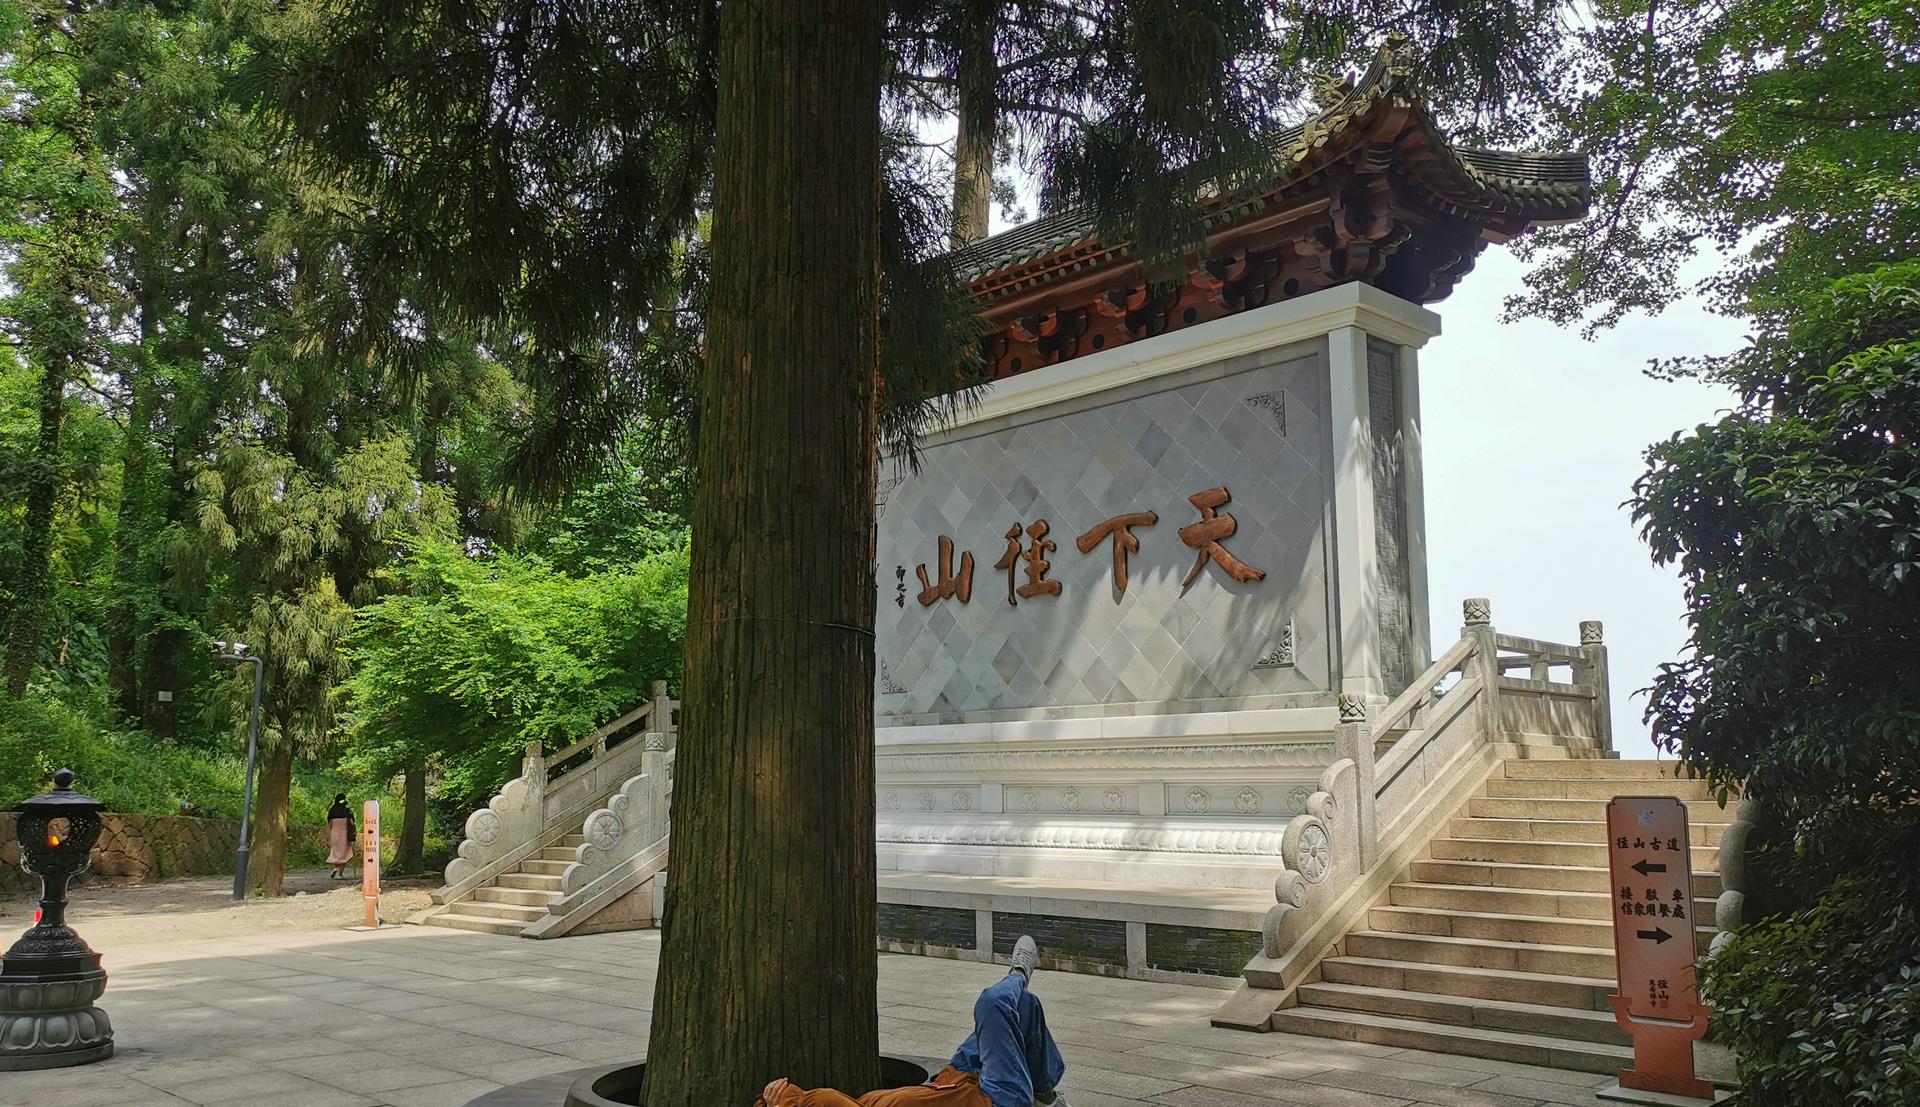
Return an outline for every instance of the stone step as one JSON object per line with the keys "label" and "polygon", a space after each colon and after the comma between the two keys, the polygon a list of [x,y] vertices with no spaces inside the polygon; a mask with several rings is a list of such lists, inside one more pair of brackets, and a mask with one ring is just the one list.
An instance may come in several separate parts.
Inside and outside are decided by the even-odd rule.
{"label": "stone step", "polygon": [[519,935],[523,927],[522,923],[497,918],[450,912],[443,912],[428,917],[425,921],[428,925],[432,925],[479,932],[515,936]]}
{"label": "stone step", "polygon": [[1457,911],[1395,906],[1370,909],[1367,925],[1375,931],[1403,934],[1434,935],[1480,940],[1613,950],[1612,918],[1602,920],[1546,918],[1479,911]]}
{"label": "stone step", "polygon": [[563,874],[569,863],[565,861],[534,859],[530,859],[521,862],[518,868],[521,873],[558,877]]}
{"label": "stone step", "polygon": [[1632,1064],[1632,1048],[1593,1042],[1581,1042],[1517,1032],[1458,1026],[1358,1012],[1296,1006],[1275,1012],[1270,1024],[1277,1031],[1493,1059],[1600,1074],[1612,1074]]}
{"label": "stone step", "polygon": [[[1606,823],[1599,821],[1574,821],[1476,816],[1452,818],[1449,825],[1451,835],[1456,838],[1524,840],[1581,844],[1606,843]],[[1695,822],[1689,828],[1690,845],[1718,847],[1728,824]]]}
{"label": "stone step", "polygon": [[1506,759],[1523,760],[1564,761],[1576,756],[1572,751],[1558,744],[1540,744],[1516,742],[1501,742],[1492,747],[1497,755]]}
{"label": "stone step", "polygon": [[477,888],[472,895],[473,901],[503,904],[510,904],[542,908],[560,896],[555,892],[491,886]]}
{"label": "stone step", "polygon": [[[1595,892],[1611,896],[1609,869],[1603,867],[1535,864],[1511,862],[1492,862],[1458,859],[1421,859],[1410,862],[1410,875],[1414,881],[1430,884],[1479,886],[1545,891]],[[1718,872],[1703,872],[1696,868],[1692,878],[1695,899],[1713,899],[1719,895],[1722,887]]]}
{"label": "stone step", "polygon": [[1409,881],[1394,884],[1388,889],[1389,903],[1394,906],[1464,911],[1476,910],[1542,918],[1592,919],[1608,920],[1613,907],[1611,894],[1597,891],[1558,891]]}
{"label": "stone step", "polygon": [[1425,964],[1352,956],[1337,956],[1320,962],[1323,979],[1336,983],[1471,998],[1504,1000],[1555,1007],[1610,1012],[1608,997],[1617,990],[1615,980],[1556,974],[1507,972],[1468,966]]}
{"label": "stone step", "polygon": [[1526,1033],[1579,1041],[1631,1046],[1631,1037],[1620,1029],[1612,1012],[1496,999],[1471,998],[1326,982],[1301,985],[1297,993],[1302,1006],[1354,1011],[1450,1025]]}
{"label": "stone step", "polygon": [[[1469,800],[1466,814],[1473,817],[1527,820],[1570,821],[1605,823],[1608,800],[1604,799],[1585,799],[1484,797]],[[1738,817],[1739,801],[1733,799],[1724,809],[1710,799],[1685,800],[1689,822],[1695,827],[1711,824],[1730,824]]]}
{"label": "stone step", "polygon": [[462,915],[510,920],[522,927],[547,916],[549,911],[543,906],[533,906],[474,900],[464,900],[451,905]]}
{"label": "stone step", "polygon": [[1676,762],[1671,761],[1610,759],[1598,758],[1586,759],[1574,758],[1563,763],[1537,764],[1522,760],[1509,760],[1504,766],[1504,778],[1509,779],[1583,781],[1599,780],[1656,782],[1692,779],[1679,776]]}
{"label": "stone step", "polygon": [[[1594,780],[1511,779],[1497,774],[1486,782],[1485,793],[1488,798],[1595,800],[1604,802],[1618,795],[1627,794],[1621,781]],[[1710,789],[1705,781],[1663,778],[1656,780],[1642,781],[1633,785],[1635,793],[1665,795],[1690,801],[1703,800],[1712,803]]]}
{"label": "stone step", "polygon": [[[1616,898],[1609,892],[1563,891],[1407,881],[1390,886],[1388,894],[1391,906],[1461,911],[1484,911],[1502,914],[1550,919],[1576,919],[1610,921]],[[1696,908],[1703,923],[1713,920],[1714,897],[1696,897]]]}
{"label": "stone step", "polygon": [[495,881],[497,886],[513,889],[543,891],[559,894],[562,890],[560,876],[520,872],[502,873]]}
{"label": "stone step", "polygon": [[[1431,858],[1437,860],[1478,861],[1550,866],[1558,865],[1598,869],[1604,882],[1608,862],[1606,845],[1597,842],[1590,844],[1448,837],[1435,839],[1428,845]],[[1691,850],[1693,871],[1718,871],[1718,848],[1695,845]]]}
{"label": "stone step", "polygon": [[576,847],[555,846],[541,849],[535,857],[539,860],[559,861],[563,863],[570,863],[577,859]]}
{"label": "stone step", "polygon": [[1392,933],[1363,929],[1347,934],[1343,953],[1352,956],[1430,964],[1444,964],[1520,972],[1608,979],[1616,976],[1613,949],[1581,947],[1434,935]]}
{"label": "stone step", "polygon": [[571,849],[585,843],[586,840],[584,834],[574,833],[565,836],[556,844]]}

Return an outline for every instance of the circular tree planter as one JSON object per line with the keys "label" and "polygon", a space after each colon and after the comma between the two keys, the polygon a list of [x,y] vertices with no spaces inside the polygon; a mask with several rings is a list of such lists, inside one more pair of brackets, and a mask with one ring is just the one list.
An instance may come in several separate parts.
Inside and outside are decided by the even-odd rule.
{"label": "circular tree planter", "polygon": [[[637,1107],[646,1063],[643,1059],[548,1076],[499,1089],[470,1101],[467,1107]],[[942,1070],[946,1061],[934,1058],[881,1055],[881,1087],[902,1087],[924,1083]]]}

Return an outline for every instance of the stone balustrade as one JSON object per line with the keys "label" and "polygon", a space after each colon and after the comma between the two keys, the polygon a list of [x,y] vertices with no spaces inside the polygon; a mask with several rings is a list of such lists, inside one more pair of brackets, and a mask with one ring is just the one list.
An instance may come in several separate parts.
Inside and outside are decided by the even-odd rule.
{"label": "stone balustrade", "polygon": [[1462,637],[1392,701],[1372,713],[1362,700],[1341,695],[1334,744],[1335,762],[1326,769],[1304,812],[1289,823],[1281,845],[1282,869],[1275,882],[1275,903],[1264,920],[1261,951],[1245,969],[1247,982],[1257,989],[1286,990],[1367,909],[1386,882],[1426,840],[1432,823],[1448,814],[1481,779],[1504,743],[1550,741],[1610,749],[1606,657],[1600,622],[1582,622],[1579,646],[1495,634],[1488,599],[1465,600]]}
{"label": "stone balustrade", "polygon": [[[677,726],[678,703],[668,696],[665,681],[654,681],[650,701],[550,754],[538,742],[526,745],[520,774],[468,818],[454,859],[445,870],[445,884],[433,894],[436,903],[453,902],[573,831],[586,838],[569,869],[565,892],[581,890],[628,859],[634,851],[665,835],[666,760]],[[660,833],[645,838],[656,821]]]}

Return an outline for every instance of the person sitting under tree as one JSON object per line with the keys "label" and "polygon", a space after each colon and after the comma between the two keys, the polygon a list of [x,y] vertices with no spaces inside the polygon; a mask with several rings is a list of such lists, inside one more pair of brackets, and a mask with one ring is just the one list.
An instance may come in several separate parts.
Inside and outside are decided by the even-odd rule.
{"label": "person sitting under tree", "polygon": [[974,1004],[974,1030],[942,1071],[926,1084],[874,1090],[856,1099],[832,1088],[800,1089],[783,1077],[770,1083],[756,1102],[756,1107],[1035,1107],[1067,1107],[1056,1091],[1065,1070],[1064,1060],[1047,1028],[1041,1003],[1029,988],[1039,953],[1035,940],[1024,935],[1016,942],[1007,976],[984,990]]}

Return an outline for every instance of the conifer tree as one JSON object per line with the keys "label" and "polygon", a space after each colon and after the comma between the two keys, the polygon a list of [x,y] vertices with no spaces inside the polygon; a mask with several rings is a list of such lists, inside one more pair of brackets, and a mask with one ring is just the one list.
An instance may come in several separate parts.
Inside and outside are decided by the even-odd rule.
{"label": "conifer tree", "polygon": [[40,657],[53,591],[51,571],[55,507],[66,477],[61,470],[61,437],[72,387],[88,380],[97,351],[98,315],[89,308],[105,300],[104,256],[115,213],[111,185],[95,136],[95,94],[73,61],[91,31],[84,18],[63,4],[27,3],[0,13],[0,54],[15,59],[0,87],[0,256],[12,293],[0,301],[0,324],[38,377],[38,435],[26,475],[22,546],[8,586],[7,639],[0,673],[7,695],[21,696]]}

